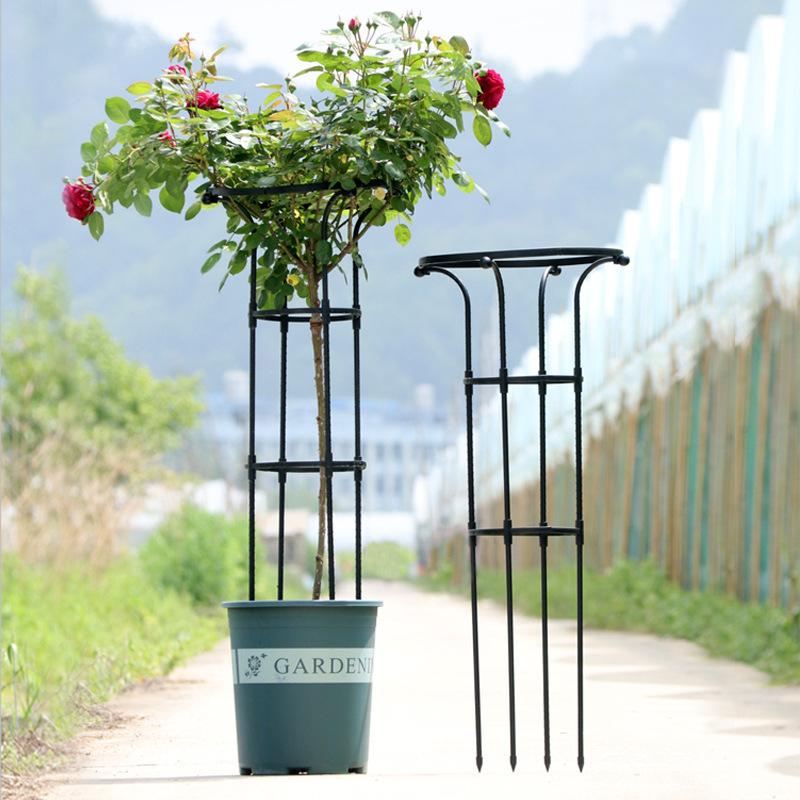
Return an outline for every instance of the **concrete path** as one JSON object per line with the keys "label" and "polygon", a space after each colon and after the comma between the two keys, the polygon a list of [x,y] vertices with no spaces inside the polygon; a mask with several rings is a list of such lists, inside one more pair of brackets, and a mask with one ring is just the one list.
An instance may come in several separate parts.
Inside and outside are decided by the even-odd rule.
{"label": "concrete path", "polygon": [[583,774],[577,769],[574,623],[558,621],[550,624],[551,672],[552,767],[546,773],[543,763],[539,621],[517,617],[517,691],[518,767],[512,774],[508,760],[505,611],[487,603],[481,606],[485,763],[480,775],[475,768],[469,603],[459,598],[424,594],[400,583],[365,586],[365,597],[385,600],[378,622],[369,771],[367,775],[254,777],[238,775],[229,648],[227,641],[174,672],[170,678],[128,691],[111,704],[126,719],[121,725],[82,736],[76,767],[51,777],[47,800],[191,800],[272,797],[298,799],[376,798],[457,799],[486,798],[700,800],[798,800],[800,796],[800,688],[771,688],[759,673],[744,666],[711,660],[692,644],[641,635],[586,631],[586,764]]}

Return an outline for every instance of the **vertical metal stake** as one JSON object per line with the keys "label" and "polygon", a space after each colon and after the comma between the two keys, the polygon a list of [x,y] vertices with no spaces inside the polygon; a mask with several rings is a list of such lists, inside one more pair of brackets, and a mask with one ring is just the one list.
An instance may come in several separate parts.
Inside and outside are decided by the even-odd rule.
{"label": "vertical metal stake", "polygon": [[[539,490],[540,496],[540,527],[547,528],[547,470],[546,447],[546,380],[545,299],[546,284],[549,275],[559,275],[561,271],[558,266],[550,266],[540,278],[538,315],[539,333],[539,376],[544,380],[539,384],[540,460]],[[548,772],[551,764],[550,739],[549,671],[548,602],[547,567],[547,532],[540,534],[542,626],[542,666],[544,733],[544,764]]]}
{"label": "vertical metal stake", "polygon": [[577,674],[578,722],[578,763],[579,769],[582,773],[584,766],[584,684],[583,627],[584,623],[583,615],[583,522],[582,519],[579,524],[580,530],[577,543]]}
{"label": "vertical metal stake", "polygon": [[478,624],[476,564],[477,559],[476,552],[477,537],[473,526],[469,534],[470,574],[472,625],[473,656],[474,700],[476,743],[476,763],[478,771],[482,770],[483,763],[480,682],[479,651]]}
{"label": "vertical metal stake", "polygon": [[249,324],[250,347],[249,370],[249,429],[248,433],[249,449],[247,464],[248,480],[249,538],[248,544],[249,584],[249,600],[255,600],[255,543],[256,539],[255,522],[255,481],[256,477],[255,464],[255,401],[256,359],[256,284],[257,254],[255,248],[251,255],[250,296],[248,320]]}
{"label": "vertical metal stake", "polygon": [[549,679],[549,653],[548,630],[548,597],[547,564],[547,536],[540,536],[541,567],[542,638],[542,652],[543,662],[542,666],[543,692],[544,738],[544,763],[548,772],[551,764],[550,739]]}
{"label": "vertical metal stake", "polygon": [[508,644],[509,704],[510,750],[510,764],[513,772],[517,764],[516,738],[515,667],[514,640],[513,608],[512,569],[512,558],[510,526],[510,521],[506,519],[505,548],[506,581],[507,630]]}
{"label": "vertical metal stake", "polygon": [[[280,320],[280,420],[279,461],[282,465],[286,463],[287,425],[287,385],[288,335],[289,323],[286,314]],[[284,596],[285,544],[285,524],[286,490],[287,473],[283,469],[278,472],[279,486],[278,548],[278,572],[277,599],[282,600]],[[284,310],[288,304],[284,300]]]}
{"label": "vertical metal stake", "polygon": [[358,265],[353,257],[353,319],[352,317],[354,362],[353,369],[354,391],[354,461],[356,465],[353,471],[355,500],[355,599],[362,599],[362,537],[361,514],[362,490],[362,472],[358,465],[362,458],[361,445],[361,426],[360,411],[361,401],[360,378],[360,335],[361,325]]}

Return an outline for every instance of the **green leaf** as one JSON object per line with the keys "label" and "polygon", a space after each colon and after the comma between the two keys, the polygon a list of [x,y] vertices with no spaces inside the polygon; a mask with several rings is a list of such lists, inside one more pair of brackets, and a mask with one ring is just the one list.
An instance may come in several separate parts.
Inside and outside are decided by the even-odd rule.
{"label": "green leaf", "polygon": [[397,15],[389,11],[382,12],[376,13],[373,16],[375,20],[386,23],[396,30],[401,27],[401,20]]}
{"label": "green leaf", "polygon": [[[123,143],[127,142],[128,138],[133,130],[133,127],[129,125],[123,125],[116,130],[114,142]],[[131,109],[131,111],[137,110],[139,109]]]}
{"label": "green leaf", "polygon": [[92,130],[90,137],[91,143],[99,150],[105,145],[109,137],[109,130],[107,125],[104,121],[96,125]]}
{"label": "green leaf", "polygon": [[164,181],[164,176],[152,173],[142,173],[142,182],[143,186],[151,190],[154,190],[160,187]]}
{"label": "green leaf", "polygon": [[332,247],[329,241],[318,241],[315,249],[315,253],[318,263],[324,266],[328,264],[332,257]]}
{"label": "green leaf", "polygon": [[431,119],[431,128],[433,128],[436,135],[442,138],[455,138],[457,135],[457,129],[451,124],[437,115],[434,115]]}
{"label": "green leaf", "polygon": [[[181,186],[179,181],[172,175],[168,175],[161,189],[162,193],[171,197],[173,201],[180,201],[182,206],[185,197],[184,188]],[[151,174],[147,176],[152,190],[161,185],[163,175]]]}
{"label": "green leaf", "polygon": [[182,211],[185,200],[184,196],[177,197],[168,191],[167,190],[166,186],[161,188],[159,195],[159,201],[164,208],[175,213],[179,213]]}
{"label": "green leaf", "polygon": [[348,93],[339,86],[334,83],[331,75],[324,71],[318,78],[316,82],[317,87],[320,92],[328,91],[339,97],[348,97]]}
{"label": "green leaf", "polygon": [[457,35],[452,37],[449,41],[454,50],[465,56],[469,54],[470,50],[469,46],[466,40],[462,37]]}
{"label": "green leaf", "polygon": [[127,122],[129,118],[130,105],[125,99],[118,97],[107,98],[105,105],[106,114],[111,121],[121,124]]}
{"label": "green leaf", "polygon": [[470,177],[463,170],[457,169],[453,173],[452,178],[455,184],[461,188],[464,189],[470,186],[471,182]]}
{"label": "green leaf", "polygon": [[[312,72],[320,72],[324,69],[321,65],[318,65],[305,68],[296,73],[292,77],[294,79]],[[268,106],[272,103],[277,106],[281,93],[276,91],[267,96],[263,101],[263,106]]]}
{"label": "green leaf", "polygon": [[233,275],[238,274],[243,271],[247,264],[247,253],[242,250],[238,250],[229,261],[228,270],[229,274]]}
{"label": "green leaf", "polygon": [[408,226],[404,223],[400,223],[395,226],[394,233],[396,240],[403,246],[407,245],[411,238],[411,232]]}
{"label": "green leaf", "polygon": [[139,191],[134,197],[133,205],[142,216],[149,217],[152,211],[152,201],[148,194]]}
{"label": "green leaf", "polygon": [[317,62],[321,63],[330,59],[327,54],[319,51],[311,50],[304,50],[296,54],[299,61],[306,62]]}
{"label": "green leaf", "polygon": [[473,132],[477,141],[485,147],[489,145],[492,139],[492,132],[491,125],[487,118],[479,114],[476,114],[473,121]]}
{"label": "green leaf", "polygon": [[95,211],[87,217],[87,222],[90,233],[95,240],[99,240],[103,233],[104,229],[104,220],[102,215],[99,211]]}
{"label": "green leaf", "polygon": [[117,162],[114,156],[107,155],[100,158],[97,163],[98,172],[102,174],[107,174],[115,168]]}
{"label": "green leaf", "polygon": [[127,89],[128,92],[134,95],[142,95],[146,94],[151,91],[152,87],[150,83],[141,81],[140,82],[136,82],[130,85]]}
{"label": "green leaf", "polygon": [[200,211],[202,207],[202,202],[198,201],[189,206],[184,215],[186,221],[193,219]]}
{"label": "green leaf", "polygon": [[417,90],[422,96],[427,96],[431,91],[431,85],[429,80],[421,76],[412,78],[412,82],[414,86]]}
{"label": "green leaf", "polygon": [[220,252],[215,252],[205,261],[201,268],[201,273],[204,274],[210,271],[216,264],[220,260],[222,253]]}
{"label": "green leaf", "polygon": [[387,162],[385,168],[388,175],[392,178],[398,181],[402,181],[404,177],[404,171],[395,164],[391,162]]}
{"label": "green leaf", "polygon": [[93,162],[97,156],[97,150],[94,145],[88,142],[81,144],[80,151],[82,159],[87,163]]}
{"label": "green leaf", "polygon": [[167,174],[165,185],[166,190],[173,198],[183,200],[184,194],[187,187],[187,180],[181,175]]}

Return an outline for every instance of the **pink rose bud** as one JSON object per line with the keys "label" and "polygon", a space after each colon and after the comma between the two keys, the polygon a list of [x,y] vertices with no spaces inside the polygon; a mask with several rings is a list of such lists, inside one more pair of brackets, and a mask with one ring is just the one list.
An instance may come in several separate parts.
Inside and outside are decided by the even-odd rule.
{"label": "pink rose bud", "polygon": [[167,68],[167,72],[171,72],[179,75],[186,76],[187,72],[184,66],[177,64],[173,64],[175,65],[171,65]]}
{"label": "pink rose bud", "polygon": [[164,131],[160,133],[158,138],[163,142],[168,143],[173,147],[176,147],[175,143],[174,138],[169,131]]}
{"label": "pink rose bud", "polygon": [[62,193],[62,199],[66,207],[67,212],[70,217],[80,220],[84,224],[87,217],[95,211],[95,206],[93,192],[93,186],[85,184],[82,178],[76,182],[66,185]]}
{"label": "pink rose bud", "polygon": [[192,97],[187,99],[187,106],[196,107],[200,109],[209,110],[218,109],[222,107],[218,93],[213,93],[206,90],[198,90],[196,98]]}
{"label": "pink rose bud", "polygon": [[504,83],[502,77],[494,69],[488,69],[485,75],[475,74],[481,89],[477,97],[477,101],[481,103],[487,110],[492,110],[497,107],[504,93]]}
{"label": "pink rose bud", "polygon": [[360,21],[356,18],[352,18],[348,25],[348,29],[352,32],[354,32],[360,28]]}

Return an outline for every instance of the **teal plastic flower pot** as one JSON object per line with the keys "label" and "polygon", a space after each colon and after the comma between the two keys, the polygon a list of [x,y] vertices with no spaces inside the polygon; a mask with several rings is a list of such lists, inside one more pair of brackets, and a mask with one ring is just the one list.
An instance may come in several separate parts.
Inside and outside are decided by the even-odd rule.
{"label": "teal plastic flower pot", "polygon": [[375,630],[379,601],[322,600],[318,601],[238,601],[222,603],[229,613],[239,765],[241,774],[315,774],[363,773],[367,771]]}

